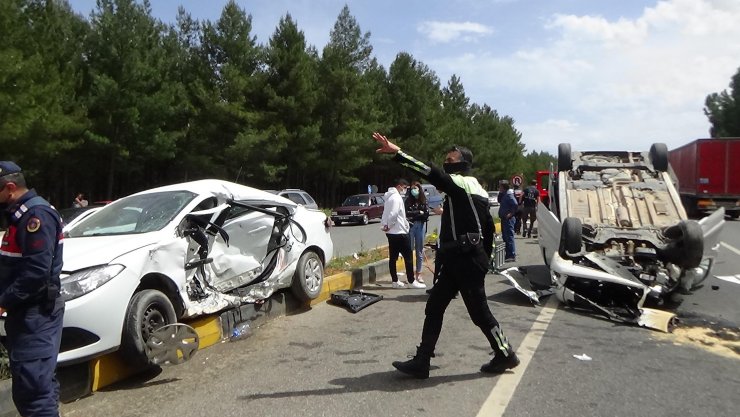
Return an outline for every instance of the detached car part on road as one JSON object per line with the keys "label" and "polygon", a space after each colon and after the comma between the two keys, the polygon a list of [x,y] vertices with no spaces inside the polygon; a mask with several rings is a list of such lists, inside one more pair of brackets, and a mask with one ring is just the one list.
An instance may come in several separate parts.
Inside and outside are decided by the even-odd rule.
{"label": "detached car part on road", "polygon": [[183,319],[214,313],[231,307],[263,301],[279,289],[288,288],[299,298],[305,300],[316,298],[320,293],[324,276],[324,266],[332,257],[333,247],[329,232],[330,223],[323,212],[307,209],[289,200],[260,190],[219,180],[203,180],[151,189],[115,201],[67,232],[64,242],[64,268],[61,280],[66,306],[62,343],[59,359],[60,364],[80,362],[120,348],[126,360],[136,364],[157,363],[154,359],[159,329]]}
{"label": "detached car part on road", "polygon": [[724,221],[724,214],[721,210],[698,222],[688,219],[670,174],[667,149],[664,144],[654,144],[648,152],[572,152],[569,144],[559,144],[558,169],[552,189],[550,210],[540,202],[538,206],[538,240],[545,262],[551,270],[551,277],[558,299],[567,304],[589,308],[611,319],[653,327],[667,327],[668,323],[657,324],[648,322],[655,315],[643,305],[647,303],[659,306],[674,292],[688,293],[709,274],[717,253],[719,234]]}

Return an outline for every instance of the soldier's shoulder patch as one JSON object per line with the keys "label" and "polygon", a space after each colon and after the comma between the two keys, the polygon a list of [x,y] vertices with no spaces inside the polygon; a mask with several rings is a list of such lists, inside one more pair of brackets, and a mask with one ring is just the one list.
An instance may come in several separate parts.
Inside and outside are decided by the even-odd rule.
{"label": "soldier's shoulder patch", "polygon": [[39,230],[41,226],[41,220],[37,217],[31,217],[28,222],[27,225],[26,229],[29,233],[33,233]]}

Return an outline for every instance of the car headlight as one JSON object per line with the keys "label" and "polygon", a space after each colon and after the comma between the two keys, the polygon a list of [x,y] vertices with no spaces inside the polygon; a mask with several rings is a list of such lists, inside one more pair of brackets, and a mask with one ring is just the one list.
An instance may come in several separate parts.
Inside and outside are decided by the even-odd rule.
{"label": "car headlight", "polygon": [[77,298],[98,288],[122,272],[125,268],[123,265],[117,264],[96,267],[78,272],[61,279],[61,295],[64,300],[67,301]]}
{"label": "car headlight", "polygon": [[331,215],[332,215],[336,216],[337,214],[337,212],[335,211],[331,211]]}
{"label": "car headlight", "polygon": [[351,213],[353,215],[359,215],[360,213],[360,211],[358,210],[352,210]]}

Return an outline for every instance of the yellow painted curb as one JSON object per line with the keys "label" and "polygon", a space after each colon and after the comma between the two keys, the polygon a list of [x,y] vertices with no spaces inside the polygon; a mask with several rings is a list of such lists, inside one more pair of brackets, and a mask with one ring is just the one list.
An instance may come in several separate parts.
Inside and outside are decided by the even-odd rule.
{"label": "yellow painted curb", "polygon": [[90,367],[92,379],[91,390],[94,392],[104,387],[124,379],[138,372],[135,368],[127,366],[118,353],[119,352],[113,352],[94,359],[90,361]]}

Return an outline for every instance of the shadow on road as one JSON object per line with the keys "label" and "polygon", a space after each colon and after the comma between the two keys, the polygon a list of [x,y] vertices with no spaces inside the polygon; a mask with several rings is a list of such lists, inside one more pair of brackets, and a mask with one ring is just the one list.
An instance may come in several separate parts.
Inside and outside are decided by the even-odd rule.
{"label": "shadow on road", "polygon": [[238,396],[237,398],[243,400],[256,400],[266,398],[284,398],[314,396],[326,396],[342,394],[349,392],[405,392],[409,390],[436,386],[442,384],[448,384],[452,382],[467,381],[482,378],[489,378],[494,375],[478,372],[466,374],[439,376],[431,376],[427,379],[421,380],[404,375],[396,371],[386,371],[355,377],[340,378],[329,381],[329,384],[337,386],[336,388],[326,388],[311,390],[290,391],[267,393],[260,393]]}

